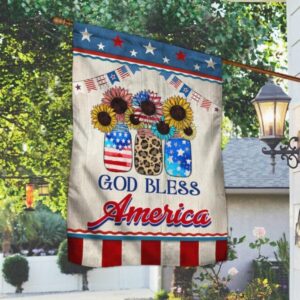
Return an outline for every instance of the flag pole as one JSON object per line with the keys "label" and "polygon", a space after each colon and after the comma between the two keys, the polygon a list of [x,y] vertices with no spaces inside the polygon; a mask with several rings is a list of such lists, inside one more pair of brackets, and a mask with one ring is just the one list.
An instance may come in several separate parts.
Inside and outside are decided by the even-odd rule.
{"label": "flag pole", "polygon": [[[243,69],[249,70],[257,73],[264,74],[269,75],[267,76],[275,77],[292,81],[299,82],[300,82],[300,77],[298,77],[282,73],[269,70],[246,64],[222,58],[223,65],[224,64],[229,65]],[[51,20],[53,24],[58,25],[69,26],[69,27],[73,25],[73,21],[71,20],[55,16]]]}

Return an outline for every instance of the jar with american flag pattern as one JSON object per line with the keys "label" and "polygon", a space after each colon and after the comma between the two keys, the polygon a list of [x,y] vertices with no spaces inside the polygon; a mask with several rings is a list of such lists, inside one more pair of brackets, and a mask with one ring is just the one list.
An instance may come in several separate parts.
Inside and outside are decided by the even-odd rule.
{"label": "jar with american flag pattern", "polygon": [[105,134],[104,145],[104,163],[105,167],[108,171],[115,172],[127,172],[131,170],[132,166],[132,161],[133,157],[132,150],[132,139],[131,134],[128,129],[127,125],[119,122],[111,132]]}

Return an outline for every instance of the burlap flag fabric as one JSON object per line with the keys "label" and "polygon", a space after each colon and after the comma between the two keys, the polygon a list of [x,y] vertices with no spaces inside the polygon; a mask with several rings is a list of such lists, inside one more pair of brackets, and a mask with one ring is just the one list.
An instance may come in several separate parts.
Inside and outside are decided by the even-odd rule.
{"label": "burlap flag fabric", "polygon": [[227,259],[227,219],[221,151],[222,85],[220,58],[132,35],[83,24],[76,23],[74,27],[73,54],[73,142],[68,207],[68,242],[69,260],[78,264],[94,267],[104,267],[132,265],[200,266]]}

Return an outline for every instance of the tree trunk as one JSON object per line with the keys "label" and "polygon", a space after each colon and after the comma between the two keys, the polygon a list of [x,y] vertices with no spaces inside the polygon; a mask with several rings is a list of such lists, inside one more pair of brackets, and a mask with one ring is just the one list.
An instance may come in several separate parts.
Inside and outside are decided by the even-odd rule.
{"label": "tree trunk", "polygon": [[88,285],[88,279],[87,272],[86,270],[83,274],[82,272],[82,291],[86,291],[89,290]]}
{"label": "tree trunk", "polygon": [[176,297],[180,297],[183,299],[193,299],[193,276],[197,269],[198,268],[192,267],[175,267],[173,273],[173,279],[172,286],[173,292]]}
{"label": "tree trunk", "polygon": [[17,285],[16,288],[16,292],[14,293],[22,293],[23,289],[21,285]]}

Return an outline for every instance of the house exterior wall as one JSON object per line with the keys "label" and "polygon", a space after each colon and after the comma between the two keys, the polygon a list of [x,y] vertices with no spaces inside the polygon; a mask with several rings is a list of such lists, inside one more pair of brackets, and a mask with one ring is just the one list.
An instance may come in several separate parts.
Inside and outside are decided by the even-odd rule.
{"label": "house exterior wall", "polygon": [[[290,299],[293,300],[299,299],[300,291],[300,249],[295,246],[295,225],[300,207],[300,166],[294,170],[290,170],[290,253],[291,257],[290,272]],[[300,77],[300,0],[287,0],[288,44],[288,61],[289,65],[288,70],[288,74]],[[292,98],[290,109],[290,136],[296,136],[300,128],[300,83],[289,81],[289,94]]]}
{"label": "house exterior wall", "polygon": [[[92,291],[118,290],[131,289],[142,289],[146,288],[155,291],[159,289],[157,282],[157,277],[158,267],[138,266],[131,266],[127,267],[103,268],[94,269],[88,272],[89,290]],[[29,280],[23,285],[24,293],[55,292],[80,291],[82,287],[82,279],[80,275],[70,275],[62,274],[57,264],[57,256],[40,256],[36,257],[27,257],[29,265]],[[2,294],[11,293],[15,293],[15,288],[11,285],[5,282],[2,272],[0,272],[0,299]],[[2,270],[3,257],[0,257],[0,270]]]}
{"label": "house exterior wall", "polygon": [[[241,194],[227,195],[228,217],[228,225],[233,228],[232,237],[241,237],[246,235],[246,241],[237,247],[238,259],[232,262],[225,263],[223,269],[223,274],[227,276],[227,272],[231,267],[235,267],[239,272],[238,276],[234,277],[230,286],[231,289],[243,289],[246,284],[252,277],[252,261],[257,256],[257,252],[249,248],[249,243],[255,240],[252,232],[254,227],[265,227],[268,237],[272,240],[278,240],[284,232],[289,239],[288,233],[289,229],[288,216],[289,212],[288,191],[285,195],[281,195],[259,194],[261,195]],[[163,288],[170,290],[172,279],[172,268],[165,268],[163,270],[162,282]],[[270,257],[274,257],[273,251],[272,247],[267,247],[262,249],[262,254]]]}

